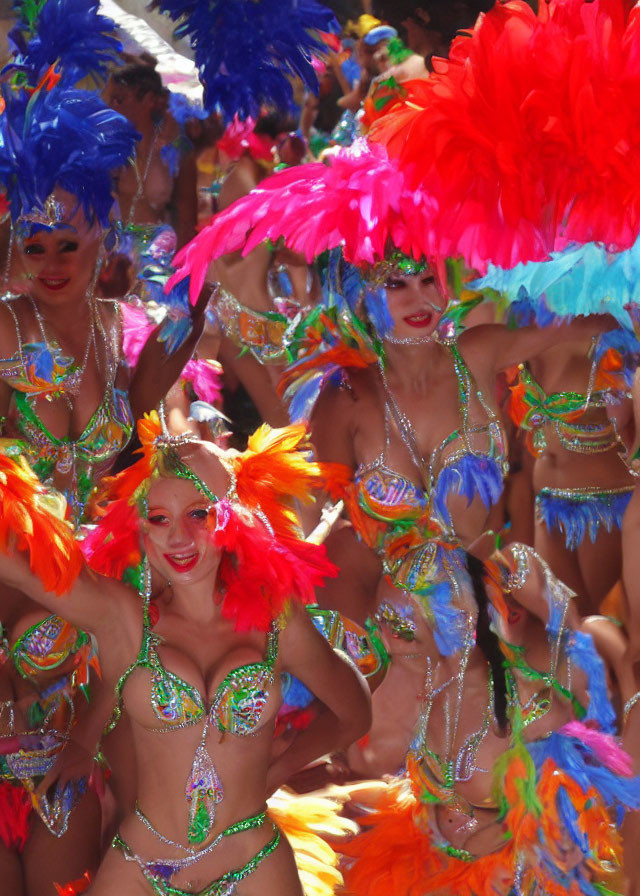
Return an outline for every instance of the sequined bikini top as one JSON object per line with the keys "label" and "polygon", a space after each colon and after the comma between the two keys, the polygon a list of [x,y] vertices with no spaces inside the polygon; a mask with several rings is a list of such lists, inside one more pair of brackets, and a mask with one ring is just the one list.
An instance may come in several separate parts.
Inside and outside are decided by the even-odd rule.
{"label": "sequined bikini top", "polygon": [[[469,504],[479,496],[488,509],[497,502],[502,492],[504,477],[507,471],[506,440],[501,423],[473,382],[470,374],[454,342],[447,346],[451,352],[459,388],[462,425],[451,433],[433,450],[425,467],[420,466],[423,488],[389,467],[386,460],[393,426],[398,430],[397,422],[387,403],[385,411],[385,444],[381,453],[372,463],[360,465],[356,471],[353,497],[360,511],[354,524],[366,542],[381,553],[385,550],[384,540],[390,529],[406,531],[417,525],[424,529],[426,534],[432,529],[454,536],[452,520],[447,504],[449,496],[455,494],[465,496]],[[487,419],[484,423],[472,424],[469,419],[469,407],[473,390]],[[475,447],[481,439],[485,442],[482,448]],[[370,526],[363,515],[375,523]]]}
{"label": "sequined bikini top", "polygon": [[[199,689],[164,667],[156,650],[162,639],[152,630],[148,608],[144,609],[143,637],[140,652],[134,664],[127,669],[117,684],[116,693],[121,702],[124,686],[131,673],[137,668],[145,668],[151,672],[151,704],[155,715],[163,726],[162,730],[183,728],[197,723],[207,714],[211,724],[217,726],[219,731],[241,736],[252,734],[258,726],[274,680],[274,669],[278,653],[278,628],[274,624],[268,635],[265,660],[244,665],[230,671],[218,686],[208,709]],[[116,722],[120,712],[119,707],[111,726]]]}
{"label": "sequined bikini top", "polygon": [[640,346],[632,333],[619,329],[603,334],[594,345],[589,381],[586,393],[572,392],[556,392],[547,394],[525,364],[518,365],[515,383],[510,388],[509,412],[515,424],[528,433],[528,445],[534,456],[540,455],[548,447],[544,428],[553,427],[564,449],[579,453],[601,453],[622,445],[614,424],[610,419],[582,421],[582,417],[589,411],[617,403],[630,394],[631,381],[640,359],[639,353]]}
{"label": "sequined bikini top", "polygon": [[41,673],[52,671],[60,667],[72,656],[87,646],[91,649],[91,641],[88,635],[57,615],[52,615],[29,627],[8,650],[10,656],[18,673],[25,679],[37,678]]}
{"label": "sequined bikini top", "polygon": [[[10,301],[4,302],[14,318],[19,348],[12,358],[0,359],[0,377],[14,389],[8,416],[9,428],[18,436],[19,446],[42,482],[52,482],[56,472],[65,477],[71,473],[69,486],[62,489],[72,510],[75,521],[80,522],[86,501],[96,480],[128,442],[133,429],[133,420],[127,393],[116,387],[114,382],[120,351],[120,345],[113,345],[113,366],[103,399],[78,438],[56,437],[46,427],[36,410],[34,399],[41,397],[51,400],[72,395],[78,386],[78,368],[74,361],[64,356],[55,342],[22,343],[18,321]],[[120,340],[119,331],[114,343]]]}

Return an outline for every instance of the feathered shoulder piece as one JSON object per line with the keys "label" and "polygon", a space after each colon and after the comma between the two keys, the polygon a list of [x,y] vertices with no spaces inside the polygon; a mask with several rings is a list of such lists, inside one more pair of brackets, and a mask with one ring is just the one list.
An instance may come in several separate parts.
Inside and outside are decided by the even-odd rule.
{"label": "feathered shoulder piece", "polygon": [[89,74],[95,79],[106,77],[108,65],[117,61],[122,48],[120,43],[113,35],[116,26],[113,20],[99,13],[99,3],[95,0],[25,0],[18,4],[18,22],[9,34],[9,43],[13,61],[4,69],[22,77],[18,79],[31,87],[36,87],[48,69],[53,66],[65,85],[72,86]]}
{"label": "feathered shoulder piece", "polygon": [[372,337],[363,323],[347,306],[330,308],[319,306],[305,316],[291,337],[289,349],[292,360],[283,374],[278,390],[289,407],[289,413],[292,421],[310,421],[317,400],[327,386],[338,386],[347,380],[349,370],[361,370],[378,363],[382,355],[381,343]]}
{"label": "feathered shoulder piece", "polygon": [[313,460],[307,427],[302,424],[293,425],[279,429],[273,429],[264,423],[249,439],[247,449],[232,460],[232,466],[236,481],[236,493],[242,505],[265,514],[276,535],[295,536],[300,534],[300,523],[292,502],[313,503],[313,492],[325,490],[336,496],[343,490],[350,478],[350,470],[338,464],[317,462]]}
{"label": "feathered shoulder piece", "polygon": [[629,249],[640,232],[640,7],[628,12],[627,0],[553,0],[539,3],[537,15],[524,0],[499,3],[479,19],[472,32],[455,38],[448,60],[435,60],[435,71],[429,79],[403,83],[403,93],[389,104],[389,113],[372,124],[368,139],[383,143],[432,200],[434,247],[438,256],[462,256],[471,267],[485,273],[489,262],[509,269],[519,262],[545,260],[551,251],[564,249],[570,243],[600,242],[609,250]]}
{"label": "feathered shoulder piece", "polygon": [[15,460],[0,453],[0,552],[7,553],[15,545],[16,550],[29,554],[31,570],[41,581],[46,591],[63,594],[71,588],[82,568],[82,557],[70,525],[64,520],[66,505],[61,496],[46,490],[22,458]]}
{"label": "feathered shoulder piece", "polygon": [[373,264],[384,259],[387,252],[395,247],[418,261],[430,255],[430,233],[431,205],[425,192],[410,187],[398,162],[388,158],[382,146],[372,147],[362,140],[340,152],[324,163],[310,163],[283,170],[261,181],[257,187],[216,216],[176,257],[174,264],[178,269],[178,280],[191,274],[191,297],[193,301],[202,287],[207,268],[212,260],[225,254],[240,250],[247,254],[260,243],[282,239],[287,247],[302,254],[309,263],[326,250],[341,247],[345,260],[359,266]]}
{"label": "feathered shoulder piece", "polygon": [[320,33],[335,30],[337,25],[332,12],[316,0],[160,0],[159,9],[178,23],[174,36],[188,39],[194,51],[196,64],[204,90],[204,106],[211,111],[219,110],[228,121],[237,113],[242,118],[258,115],[262,105],[290,108],[294,105],[291,77],[298,76],[307,88],[317,93],[318,83],[310,54],[321,54],[327,50]]}
{"label": "feathered shoulder piece", "polygon": [[111,172],[125,164],[132,155],[139,135],[125,118],[105,105],[97,94],[59,85],[51,88],[41,86],[31,94],[6,91],[4,95],[5,107],[0,117],[0,180],[8,195],[14,220],[35,212],[43,222],[55,223],[57,211],[51,195],[57,185],[77,197],[87,219],[106,226],[113,201],[111,189]]}

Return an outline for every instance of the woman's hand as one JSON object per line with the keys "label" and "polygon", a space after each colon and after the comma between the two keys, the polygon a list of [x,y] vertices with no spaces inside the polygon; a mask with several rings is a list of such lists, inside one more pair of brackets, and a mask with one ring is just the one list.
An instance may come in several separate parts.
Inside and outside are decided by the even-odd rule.
{"label": "woman's hand", "polygon": [[87,749],[70,739],[58,756],[54,764],[36,789],[36,796],[43,797],[52,789],[62,794],[69,783],[81,788],[91,786],[100,797],[104,792],[104,779],[100,765],[96,758]]}

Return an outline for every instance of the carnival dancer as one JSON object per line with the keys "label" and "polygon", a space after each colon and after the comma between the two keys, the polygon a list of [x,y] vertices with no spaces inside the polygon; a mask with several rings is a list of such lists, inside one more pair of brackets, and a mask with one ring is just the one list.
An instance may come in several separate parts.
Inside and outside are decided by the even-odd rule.
{"label": "carnival dancer", "polygon": [[[139,771],[136,811],[124,821],[93,885],[93,893],[131,892],[181,895],[195,887],[204,894],[241,892],[247,878],[266,893],[301,893],[292,853],[264,811],[265,798],[297,768],[337,744],[345,746],[365,731],[369,722],[367,691],[350,666],[333,653],[298,603],[312,601],[314,585],[333,570],[320,549],[300,541],[290,502],[292,472],[298,473],[296,494],[303,498],[326,470],[304,463],[304,431],[262,433],[246,455],[222,452],[209,444],[169,436],[154,413],[139,424],[142,458],[107,484],[104,518],[83,546],[92,566],[115,577],[139,563],[142,601],[134,588],[85,570],[70,533],[40,505],[45,494],[25,467],[3,458],[3,532],[8,536],[17,514],[29,514],[35,537],[51,537],[51,552],[44,558],[36,552],[32,536],[16,534],[16,548],[3,541],[7,552],[1,574],[6,582],[97,634],[104,678],[115,686],[117,709],[131,716]],[[273,728],[279,701],[279,676],[286,669],[304,682],[325,706],[314,722],[277,757],[272,757]],[[151,601],[151,574],[167,583]]]}
{"label": "carnival dancer", "polygon": [[535,548],[551,566],[557,576],[576,592],[582,614],[594,613],[621,576],[622,560],[621,523],[634,487],[634,478],[628,464],[629,417],[631,380],[638,363],[640,346],[632,333],[619,328],[593,342],[586,340],[572,348],[550,349],[519,368],[511,388],[509,407],[512,418],[527,434],[526,444],[535,456],[531,480],[535,494]]}
{"label": "carnival dancer", "polygon": [[[506,461],[503,431],[493,400],[497,370],[548,345],[549,334],[534,327],[512,333],[502,326],[476,326],[458,335],[456,321],[464,304],[446,316],[445,265],[429,266],[424,259],[429,229],[428,196],[409,189],[400,167],[380,149],[360,142],[330,160],[277,174],[219,217],[176,259],[182,277],[190,273],[192,290],[203,280],[209,259],[224,251],[283,237],[287,245],[311,259],[325,249],[341,244],[343,258],[365,270],[364,280],[356,267],[333,258],[326,276],[327,301],[296,323],[275,315],[261,316],[222,298],[218,312],[264,359],[291,359],[283,380],[283,392],[294,418],[313,419],[314,438],[321,456],[346,464],[355,473],[348,503],[351,520],[360,537],[377,552],[394,584],[413,595],[429,622],[437,625],[436,638],[444,654],[458,651],[462,643],[430,606],[432,598],[451,608],[458,589],[469,581],[463,547],[480,544],[490,509],[500,498]],[[398,597],[402,611],[386,600],[378,615],[398,638],[413,639],[415,602]],[[552,338],[566,341],[578,329],[593,333],[593,321],[554,330]],[[399,737],[396,770],[409,743],[414,720],[407,716],[405,733]]]}
{"label": "carnival dancer", "polygon": [[[130,438],[134,412],[155,407],[178,374],[196,342],[196,331],[182,354],[167,359],[164,344],[152,338],[136,371],[128,372],[122,361],[122,335],[117,305],[97,301],[93,291],[102,255],[101,244],[112,205],[111,174],[134,150],[136,134],[123,118],[106,107],[96,95],[68,86],[101,61],[100,46],[111,50],[113,41],[99,36],[110,29],[93,5],[43,4],[31,35],[8,71],[20,74],[3,85],[4,109],[1,124],[0,178],[9,199],[13,238],[10,278],[13,291],[4,296],[0,354],[3,453],[24,455],[42,481],[56,485],[65,495],[57,510],[79,524],[93,486],[107,472]],[[98,866],[101,820],[94,794],[83,797],[72,813],[87,784],[89,769],[78,780],[47,796],[36,788],[51,763],[47,750],[61,747],[75,719],[87,713],[88,669],[97,666],[92,638],[55,614],[49,617],[22,595],[3,588],[0,613],[4,628],[8,697],[4,707],[3,748],[14,753],[17,737],[27,757],[30,745],[37,747],[33,759],[3,765],[4,797],[11,790],[18,832],[5,838],[7,877],[34,894]],[[59,35],[63,18],[66,38],[53,50],[45,40]],[[40,740],[48,747],[38,757]],[[46,828],[62,838],[52,839]]]}

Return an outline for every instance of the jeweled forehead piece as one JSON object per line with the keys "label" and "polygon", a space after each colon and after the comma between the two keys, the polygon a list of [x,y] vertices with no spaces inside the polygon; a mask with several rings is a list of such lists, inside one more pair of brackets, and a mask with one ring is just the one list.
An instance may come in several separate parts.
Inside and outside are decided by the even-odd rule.
{"label": "jeweled forehead piece", "polygon": [[57,199],[52,192],[40,208],[35,207],[18,218],[17,225],[18,236],[23,239],[42,229],[51,230],[58,228],[65,228],[74,229],[69,222],[73,216],[75,210],[70,209],[67,204]]}
{"label": "jeweled forehead piece", "polygon": [[429,268],[428,262],[424,258],[418,261],[396,249],[384,259],[373,266],[367,279],[379,285],[383,285],[386,280],[394,276],[414,276],[422,273]]}
{"label": "jeweled forehead piece", "polygon": [[[179,457],[179,449],[189,443],[200,441],[192,434],[171,435],[165,432],[155,438],[155,445],[161,454],[166,472],[179,478],[192,483],[201,494],[213,503],[217,503],[220,499],[186,462]],[[224,463],[220,460],[221,465],[230,477],[230,484],[226,496],[230,498],[236,494],[236,486],[235,473],[230,465]]]}

